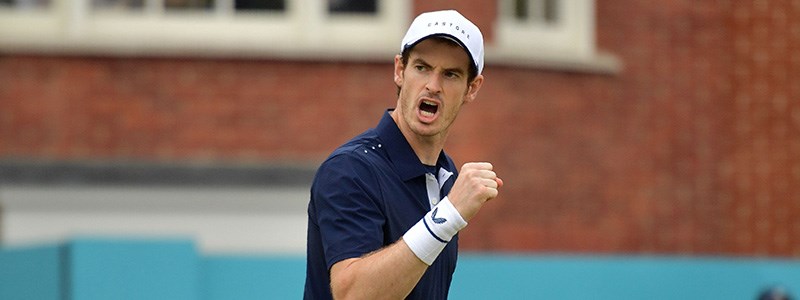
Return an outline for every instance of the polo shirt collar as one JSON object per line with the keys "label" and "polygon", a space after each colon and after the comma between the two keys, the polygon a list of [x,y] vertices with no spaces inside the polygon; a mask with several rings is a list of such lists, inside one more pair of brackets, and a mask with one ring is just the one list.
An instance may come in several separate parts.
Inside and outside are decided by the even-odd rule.
{"label": "polo shirt collar", "polygon": [[[404,181],[417,177],[422,176],[428,172],[419,159],[393,119],[390,114],[394,110],[389,108],[385,113],[376,127],[377,134],[385,147],[383,147],[387,153],[392,164]],[[437,167],[444,168],[448,165],[445,153],[441,151],[437,160]],[[454,170],[447,170],[452,172]]]}

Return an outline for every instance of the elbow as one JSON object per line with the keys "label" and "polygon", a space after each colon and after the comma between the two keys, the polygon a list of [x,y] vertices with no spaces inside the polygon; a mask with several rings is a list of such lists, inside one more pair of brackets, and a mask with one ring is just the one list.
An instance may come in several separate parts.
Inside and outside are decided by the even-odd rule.
{"label": "elbow", "polygon": [[329,275],[330,275],[330,285],[331,293],[334,299],[351,299],[357,297],[354,294],[356,282],[357,280],[355,270],[353,264],[359,260],[358,258],[351,258],[336,263],[331,267]]}
{"label": "elbow", "polygon": [[331,277],[331,281],[330,286],[333,299],[352,299],[353,297],[352,293],[353,289],[353,280],[352,276],[346,276],[345,274],[341,274],[335,277]]}

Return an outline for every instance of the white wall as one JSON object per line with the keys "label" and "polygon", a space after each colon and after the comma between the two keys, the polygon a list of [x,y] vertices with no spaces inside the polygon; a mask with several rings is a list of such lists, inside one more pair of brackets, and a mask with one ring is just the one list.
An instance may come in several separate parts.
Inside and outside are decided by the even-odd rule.
{"label": "white wall", "polygon": [[309,192],[306,187],[220,187],[104,186],[78,185],[55,186],[26,184],[22,185],[0,185],[0,242],[5,246],[60,241],[77,236],[148,237],[188,237],[194,239],[204,253],[276,253],[301,254],[305,252],[306,229],[306,210]]}

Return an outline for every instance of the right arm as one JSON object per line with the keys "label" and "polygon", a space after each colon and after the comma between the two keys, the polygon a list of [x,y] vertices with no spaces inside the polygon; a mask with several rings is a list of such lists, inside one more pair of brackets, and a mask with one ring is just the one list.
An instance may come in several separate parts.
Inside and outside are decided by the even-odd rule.
{"label": "right arm", "polygon": [[[332,293],[336,299],[397,299],[406,297],[416,285],[429,265],[415,254],[403,238],[401,239],[389,246],[357,258],[346,259],[333,264],[330,271]],[[467,163],[462,167],[461,172],[448,196],[457,213],[466,221],[472,218],[486,201],[497,196],[497,188],[503,185],[501,181],[492,170],[491,163]]]}
{"label": "right arm", "polygon": [[428,266],[414,254],[402,239],[401,239],[391,245],[358,258],[345,259],[334,264],[330,269],[331,287],[332,293],[335,299],[401,299],[406,297],[416,285],[426,270]]}

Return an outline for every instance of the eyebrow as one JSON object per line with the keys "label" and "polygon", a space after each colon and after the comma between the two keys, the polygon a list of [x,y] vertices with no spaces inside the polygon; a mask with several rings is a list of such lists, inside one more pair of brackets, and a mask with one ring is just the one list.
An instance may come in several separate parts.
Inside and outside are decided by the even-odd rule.
{"label": "eyebrow", "polygon": [[[447,72],[451,72],[456,73],[460,75],[462,75],[466,74],[466,72],[463,68],[459,67],[456,67],[452,68],[445,68],[444,71]],[[418,58],[414,58],[411,62],[411,64],[421,64],[427,67],[431,67],[432,66],[428,62],[421,58],[417,57]]]}

